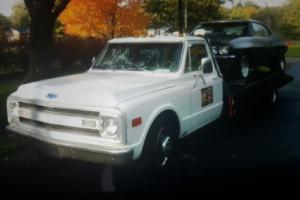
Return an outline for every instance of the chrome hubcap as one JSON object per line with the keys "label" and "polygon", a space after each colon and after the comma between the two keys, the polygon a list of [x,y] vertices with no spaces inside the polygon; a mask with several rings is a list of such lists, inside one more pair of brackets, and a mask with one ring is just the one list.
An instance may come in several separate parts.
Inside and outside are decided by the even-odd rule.
{"label": "chrome hubcap", "polygon": [[280,67],[282,71],[285,69],[285,63],[282,59],[280,62]]}
{"label": "chrome hubcap", "polygon": [[169,155],[171,152],[172,148],[171,141],[171,137],[169,136],[167,136],[163,139],[161,147],[163,152],[165,155]]}
{"label": "chrome hubcap", "polygon": [[161,166],[165,166],[172,151],[172,138],[166,133],[164,128],[163,127],[160,131],[159,135],[158,140],[157,146],[159,154],[159,165]]}
{"label": "chrome hubcap", "polygon": [[273,92],[272,103],[275,103],[277,99],[277,97],[276,92]]}
{"label": "chrome hubcap", "polygon": [[246,78],[248,77],[249,73],[249,64],[246,58],[247,57],[242,57],[241,64],[241,72],[243,77]]}

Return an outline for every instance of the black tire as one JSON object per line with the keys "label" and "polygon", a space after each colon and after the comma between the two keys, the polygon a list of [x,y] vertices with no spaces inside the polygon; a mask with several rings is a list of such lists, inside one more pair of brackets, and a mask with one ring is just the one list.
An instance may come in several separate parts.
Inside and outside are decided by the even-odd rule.
{"label": "black tire", "polygon": [[170,158],[174,152],[178,134],[178,127],[176,121],[171,117],[167,115],[163,115],[158,117],[153,123],[150,128],[145,141],[143,151],[140,160],[143,165],[162,167],[166,166]]}
{"label": "black tire", "polygon": [[[171,163],[173,159],[171,157],[177,140],[178,132],[178,126],[174,118],[167,115],[163,115],[158,117],[153,123],[150,128],[147,136],[145,142],[141,157],[135,162],[130,165],[126,166],[115,166],[113,169],[113,177],[114,185],[118,192],[145,191],[153,190],[155,191],[159,185],[161,174],[167,170]],[[167,135],[172,141],[172,147],[173,149],[165,154],[160,147],[161,147],[163,140]],[[167,162],[163,162],[165,159],[165,157],[168,157]]]}

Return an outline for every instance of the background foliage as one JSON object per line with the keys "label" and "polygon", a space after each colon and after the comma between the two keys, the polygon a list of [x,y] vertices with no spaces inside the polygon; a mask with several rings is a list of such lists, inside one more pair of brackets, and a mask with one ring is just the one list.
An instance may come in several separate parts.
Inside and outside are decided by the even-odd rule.
{"label": "background foliage", "polygon": [[[173,30],[178,30],[178,25],[177,21],[178,17],[178,0],[155,0],[157,1],[149,0],[145,0],[144,5],[145,11],[150,15],[151,19],[151,26],[154,28],[159,28],[166,25],[170,26]],[[191,31],[200,21],[204,21],[216,19],[222,19],[221,10],[221,5],[225,2],[220,0],[187,0],[185,5],[187,5],[187,31]]]}
{"label": "background foliage", "polygon": [[65,29],[65,33],[83,38],[88,38],[90,37],[102,39],[109,39],[114,37],[129,36],[137,36],[145,33],[149,23],[149,19],[142,7],[142,2],[138,0],[131,0],[126,3],[122,3],[122,1],[116,0],[88,0],[90,1],[82,0],[72,0],[66,9],[59,18],[60,22],[64,25]]}
{"label": "background foliage", "polygon": [[243,4],[237,4],[231,8],[224,9],[223,16],[224,19],[255,19],[261,21],[270,26],[273,31],[278,35],[288,40],[300,40],[300,11],[299,13],[300,7],[300,0],[288,0],[287,4],[279,7],[260,7],[249,1],[248,1]]}
{"label": "background foliage", "polygon": [[[178,17],[178,0],[129,0],[125,1],[121,0],[71,0],[56,22],[54,28],[54,38],[53,67],[56,71],[70,69],[76,70],[81,69],[83,70],[89,67],[91,58],[99,53],[106,40],[114,37],[133,36],[144,35],[149,27],[156,29],[167,26],[171,27],[171,31],[176,31],[178,27],[177,19]],[[285,4],[279,7],[261,7],[249,1],[241,3],[241,1],[231,1],[231,8],[224,7],[225,0],[187,0],[187,32],[194,28],[199,22],[203,21],[221,19],[256,19],[265,23],[270,26],[273,32],[286,40],[288,44],[292,45],[288,55],[294,57],[300,55],[299,50],[299,44],[292,41],[300,40],[300,0],[290,0]],[[9,18],[0,14],[0,74],[28,70],[29,38],[15,43],[7,43],[5,36],[5,32],[11,28],[23,31],[28,30],[31,20],[26,7],[23,1],[19,0],[12,8],[12,14]]]}

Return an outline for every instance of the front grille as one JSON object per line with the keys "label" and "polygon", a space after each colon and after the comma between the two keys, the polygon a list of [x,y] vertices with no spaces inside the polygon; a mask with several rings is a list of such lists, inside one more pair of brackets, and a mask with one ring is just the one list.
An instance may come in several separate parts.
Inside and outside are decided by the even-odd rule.
{"label": "front grille", "polygon": [[99,112],[93,111],[86,111],[82,110],[68,109],[53,107],[47,107],[45,106],[28,103],[23,102],[19,102],[19,107],[23,108],[27,108],[33,110],[35,110],[43,112],[52,112],[64,114],[73,115],[88,117],[97,117],[99,116]]}
{"label": "front grille", "polygon": [[[91,111],[72,109],[62,108],[51,106],[40,105],[32,103],[26,102],[19,102],[20,113],[19,119],[20,123],[35,127],[62,132],[71,133],[76,133],[80,134],[89,135],[100,136],[100,131],[96,128],[82,127],[82,119],[92,119],[97,121],[100,113],[96,111]],[[53,120],[56,116],[63,120]],[[48,118],[47,115],[52,116]],[[73,124],[76,122],[76,125]]]}
{"label": "front grille", "polygon": [[20,122],[21,122],[25,124],[37,127],[49,129],[57,131],[69,132],[82,133],[94,135],[99,135],[99,130],[93,129],[80,128],[67,126],[52,124],[47,123],[21,117],[19,118]]}

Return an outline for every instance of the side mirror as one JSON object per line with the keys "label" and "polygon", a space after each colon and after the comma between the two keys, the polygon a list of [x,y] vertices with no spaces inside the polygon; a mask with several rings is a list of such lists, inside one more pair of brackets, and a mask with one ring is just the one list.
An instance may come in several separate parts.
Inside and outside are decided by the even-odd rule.
{"label": "side mirror", "polygon": [[204,58],[202,58],[201,61],[201,66],[199,68],[201,74],[211,73],[213,70],[212,64],[212,60],[210,58],[206,57]]}

